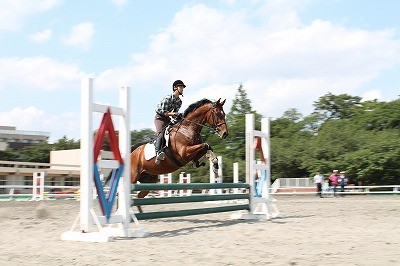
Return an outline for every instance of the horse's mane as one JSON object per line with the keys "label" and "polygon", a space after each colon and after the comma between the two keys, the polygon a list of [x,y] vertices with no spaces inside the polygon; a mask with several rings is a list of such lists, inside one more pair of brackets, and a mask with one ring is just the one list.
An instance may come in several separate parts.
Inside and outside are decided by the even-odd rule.
{"label": "horse's mane", "polygon": [[200,100],[196,102],[191,104],[184,112],[183,116],[186,117],[187,115],[195,110],[200,107],[206,104],[211,103],[213,102],[207,99],[203,99],[201,100]]}

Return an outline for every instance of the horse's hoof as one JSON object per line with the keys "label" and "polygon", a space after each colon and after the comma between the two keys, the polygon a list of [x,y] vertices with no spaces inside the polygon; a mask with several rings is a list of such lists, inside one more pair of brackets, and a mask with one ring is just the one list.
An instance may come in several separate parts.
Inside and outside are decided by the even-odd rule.
{"label": "horse's hoof", "polygon": [[214,169],[218,170],[219,168],[219,167],[218,163],[214,163],[213,166]]}

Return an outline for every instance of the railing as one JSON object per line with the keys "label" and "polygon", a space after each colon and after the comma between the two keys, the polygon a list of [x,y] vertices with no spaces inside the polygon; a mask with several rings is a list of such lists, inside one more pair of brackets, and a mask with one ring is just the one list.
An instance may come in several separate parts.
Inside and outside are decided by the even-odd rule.
{"label": "railing", "polygon": [[314,185],[312,181],[308,178],[278,178],[280,179],[276,179],[274,183],[277,182],[279,182],[279,187],[313,187]]}
{"label": "railing", "polygon": [[[10,200],[14,199],[29,198],[33,198],[33,185],[0,185],[0,189],[8,190],[8,193],[0,194],[0,199],[8,198]],[[45,186],[44,187],[47,191],[44,192],[44,196],[49,199],[64,198],[76,198],[77,196],[76,192],[81,188],[78,186]],[[19,189],[27,190],[31,189],[31,193],[19,193]],[[54,191],[59,190],[61,191]]]}
{"label": "railing", "polygon": [[70,165],[60,164],[40,163],[25,162],[11,161],[0,161],[0,169],[4,167],[11,168],[23,168],[42,169],[49,169],[53,166],[57,166],[67,168],[65,169],[80,167],[79,165]]}
{"label": "railing", "polygon": [[[341,195],[355,195],[378,194],[400,194],[400,185],[380,185],[360,186],[356,186],[350,185],[352,186],[344,186],[344,190],[342,193],[340,185],[336,187],[336,194]],[[278,190],[274,191],[271,190],[271,194],[276,195],[305,195],[309,194],[314,195],[316,194],[316,187],[280,187]],[[334,190],[333,186],[322,186],[322,195],[329,196],[334,196]]]}
{"label": "railing", "polygon": [[[357,195],[380,194],[387,194],[400,195],[400,185],[372,185],[370,186],[344,186],[344,192],[340,192],[341,188],[339,185],[337,188],[336,195]],[[2,195],[0,192],[0,199],[8,198],[10,200],[22,198],[31,198],[33,195],[33,185],[0,185],[0,191],[4,190]],[[79,196],[78,192],[80,187],[78,186],[56,186],[44,185],[45,191],[44,195],[46,199],[69,198],[78,198]],[[280,187],[279,189],[275,182],[270,189],[272,195],[316,195],[316,187]],[[322,195],[326,197],[332,197],[334,193],[333,191],[333,187],[323,186],[322,189]],[[157,188],[157,184],[146,184],[143,186],[151,186],[147,188]],[[18,189],[25,190],[30,190],[30,193],[19,193]],[[178,190],[182,184],[172,184]],[[225,185],[230,183],[221,183],[221,185]],[[158,196],[157,192],[156,194],[152,194],[152,196]],[[193,183],[194,188],[197,183]],[[60,191],[53,191],[55,190],[62,190]],[[230,185],[234,186],[236,185],[232,184]]]}

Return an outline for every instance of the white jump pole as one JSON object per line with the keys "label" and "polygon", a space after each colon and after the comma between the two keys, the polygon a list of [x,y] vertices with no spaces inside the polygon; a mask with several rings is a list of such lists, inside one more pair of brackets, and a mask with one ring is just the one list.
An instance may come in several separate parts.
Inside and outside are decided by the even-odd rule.
{"label": "white jump pole", "polygon": [[32,199],[30,200],[37,200],[35,201],[43,200],[44,198],[44,186],[45,176],[45,172],[34,172],[33,175],[33,182]]}
{"label": "white jump pole", "polygon": [[[191,174],[187,173],[181,172],[179,176],[179,183],[184,184],[192,183],[191,182]],[[179,195],[182,196],[190,196],[192,194],[192,190],[190,189],[183,189],[179,191]]]}
{"label": "white jump pole", "polygon": [[261,131],[265,133],[267,135],[263,138],[261,138],[261,142],[262,148],[266,161],[266,176],[265,183],[262,190],[262,197],[268,198],[270,197],[271,177],[271,170],[270,149],[270,119],[268,118],[262,118],[261,123]]}
{"label": "white jump pole", "polygon": [[[214,164],[210,163],[210,183],[223,183],[223,177],[222,160],[222,156],[217,156],[218,162],[218,169],[217,174],[218,172],[218,178],[215,174],[213,170],[213,165]],[[222,189],[210,189],[209,192],[210,195],[218,194],[222,194]]]}
{"label": "white jump pole", "polygon": [[[234,164],[233,162],[233,183],[239,183],[239,163],[235,162]],[[239,189],[238,188],[234,188],[233,190],[235,194],[239,193]]]}
{"label": "white jump pole", "polygon": [[[172,183],[172,173],[168,173],[170,174],[165,174],[159,175],[159,179],[161,184],[168,184]],[[172,190],[160,190],[159,193],[161,197],[166,197],[164,196],[171,197],[172,195]]]}

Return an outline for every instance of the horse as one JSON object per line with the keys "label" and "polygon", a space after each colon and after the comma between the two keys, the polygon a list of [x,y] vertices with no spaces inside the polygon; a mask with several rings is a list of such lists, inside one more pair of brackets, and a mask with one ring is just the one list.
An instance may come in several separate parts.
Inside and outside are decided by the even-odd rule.
{"label": "horse", "polygon": [[[169,144],[164,150],[166,157],[157,165],[154,157],[146,161],[144,153],[146,143],[134,149],[130,156],[131,162],[131,183],[134,184],[138,182],[143,183],[154,183],[158,182],[158,175],[163,174],[171,173],[177,170],[181,167],[191,162],[197,167],[205,165],[204,161],[207,157],[213,164],[213,170],[217,175],[218,164],[218,160],[210,145],[202,141],[201,134],[203,127],[207,127],[215,131],[221,139],[225,139],[228,135],[228,130],[225,118],[225,114],[223,107],[225,100],[221,102],[220,99],[214,102],[207,99],[202,99],[190,105],[184,112],[181,120],[168,129],[169,135]],[[140,191],[137,196],[139,198],[144,198],[150,191]],[[138,206],[139,211],[142,212],[140,206]]]}

